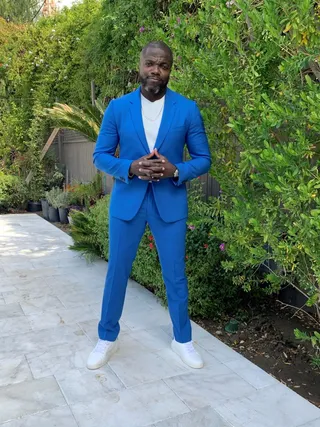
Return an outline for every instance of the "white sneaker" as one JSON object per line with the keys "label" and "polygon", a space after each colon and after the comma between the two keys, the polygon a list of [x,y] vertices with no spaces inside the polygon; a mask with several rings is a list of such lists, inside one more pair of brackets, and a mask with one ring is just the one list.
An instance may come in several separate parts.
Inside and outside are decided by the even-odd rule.
{"label": "white sneaker", "polygon": [[203,361],[201,357],[197,351],[195,349],[192,341],[185,343],[179,343],[174,340],[173,340],[171,344],[171,347],[174,352],[181,358],[184,363],[190,367],[195,369],[199,369],[203,367],[204,365]]}
{"label": "white sneaker", "polygon": [[108,362],[112,354],[116,352],[118,348],[118,342],[117,340],[113,342],[108,341],[99,339],[95,347],[90,354],[87,363],[87,368],[92,370],[97,369],[101,367]]}

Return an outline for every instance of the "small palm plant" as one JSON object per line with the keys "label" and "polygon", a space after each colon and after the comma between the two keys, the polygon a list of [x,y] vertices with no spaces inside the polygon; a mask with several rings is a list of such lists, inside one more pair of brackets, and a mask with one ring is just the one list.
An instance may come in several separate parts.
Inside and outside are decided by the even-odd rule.
{"label": "small palm plant", "polygon": [[96,142],[101,125],[105,107],[101,100],[96,100],[94,106],[88,106],[81,109],[81,108],[75,106],[59,103],[55,103],[52,108],[46,108],[44,111],[44,115],[48,117],[52,120],[56,127],[73,130],[80,133],[92,142]]}

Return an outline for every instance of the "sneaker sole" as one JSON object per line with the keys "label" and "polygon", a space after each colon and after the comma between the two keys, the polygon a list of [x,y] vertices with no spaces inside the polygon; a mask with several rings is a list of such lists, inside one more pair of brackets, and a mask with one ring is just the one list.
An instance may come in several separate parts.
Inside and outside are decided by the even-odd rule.
{"label": "sneaker sole", "polygon": [[172,341],[171,346],[171,348],[174,353],[181,359],[184,364],[194,369],[200,369],[204,367],[204,365],[203,363],[199,364],[191,364],[189,363],[181,357],[180,353],[176,350],[174,345]]}
{"label": "sneaker sole", "polygon": [[98,364],[92,365],[88,365],[87,363],[87,369],[91,370],[95,370],[100,368],[105,365],[109,361],[111,357],[118,349],[118,342],[116,342],[116,343],[107,355],[103,361]]}

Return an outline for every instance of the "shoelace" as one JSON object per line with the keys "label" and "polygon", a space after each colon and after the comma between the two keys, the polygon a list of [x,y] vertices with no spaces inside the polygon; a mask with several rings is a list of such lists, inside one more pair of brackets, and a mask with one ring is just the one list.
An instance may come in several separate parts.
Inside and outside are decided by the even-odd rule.
{"label": "shoelace", "polygon": [[104,353],[106,349],[110,344],[109,342],[103,340],[99,340],[94,349],[94,352],[103,353]]}
{"label": "shoelace", "polygon": [[192,353],[197,353],[194,347],[192,342],[187,343],[185,345],[185,349],[186,347],[187,352],[191,354]]}

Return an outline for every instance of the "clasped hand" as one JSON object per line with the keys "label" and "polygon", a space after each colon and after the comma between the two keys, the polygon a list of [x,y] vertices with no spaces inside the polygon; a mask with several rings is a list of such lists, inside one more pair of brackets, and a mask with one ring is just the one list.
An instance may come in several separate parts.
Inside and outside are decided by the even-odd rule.
{"label": "clasped hand", "polygon": [[[173,177],[176,167],[168,161],[168,159],[162,155],[155,148],[151,153],[135,161],[131,165],[129,173],[135,175],[142,180],[154,181],[158,181],[161,179]],[[152,159],[155,155],[156,159]]]}

